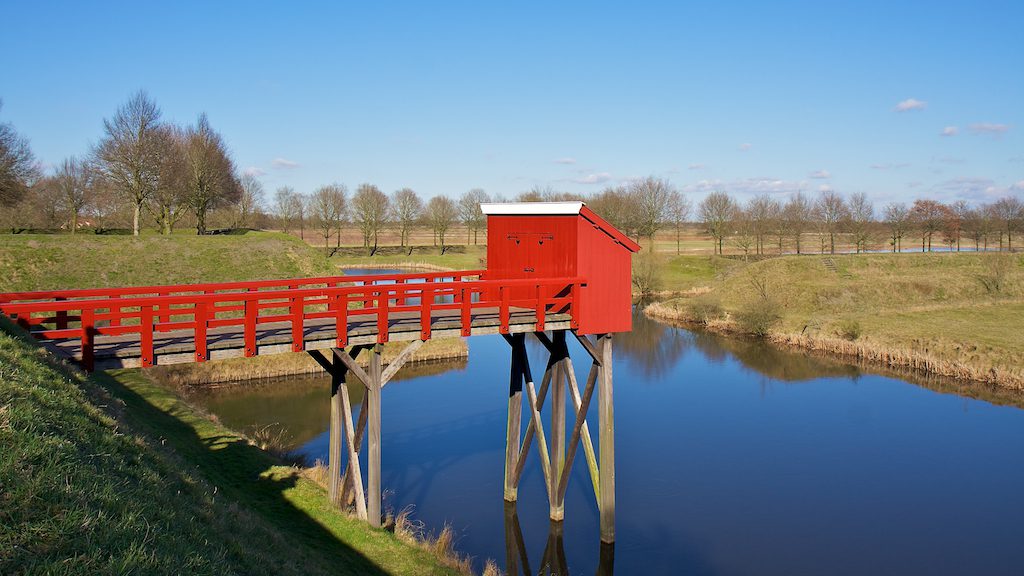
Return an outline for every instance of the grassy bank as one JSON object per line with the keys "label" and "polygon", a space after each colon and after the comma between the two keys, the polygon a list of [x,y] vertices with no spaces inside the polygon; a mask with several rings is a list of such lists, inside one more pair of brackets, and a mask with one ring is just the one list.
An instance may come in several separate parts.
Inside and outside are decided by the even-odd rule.
{"label": "grassy bank", "polygon": [[0,235],[0,291],[34,290],[231,281],[329,275],[338,271],[324,255],[294,237],[278,233],[250,232],[242,235],[200,236],[181,235],[132,237],[83,235]]}
{"label": "grassy bank", "polygon": [[883,254],[831,256],[792,256],[732,265],[707,283],[707,294],[657,303],[648,308],[648,314],[661,319],[700,323],[721,331],[755,332],[764,326],[767,337],[778,343],[861,358],[895,367],[911,368],[931,373],[994,383],[1013,388],[1024,388],[1024,320],[1024,261],[1019,255],[963,254]]}
{"label": "grassy bank", "polygon": [[211,422],[137,369],[87,378],[65,369],[35,346],[13,335],[6,321],[0,331],[0,510],[0,574],[47,573],[338,574],[455,574],[428,551],[401,541],[388,531],[374,530],[332,508],[320,486],[231,431]]}

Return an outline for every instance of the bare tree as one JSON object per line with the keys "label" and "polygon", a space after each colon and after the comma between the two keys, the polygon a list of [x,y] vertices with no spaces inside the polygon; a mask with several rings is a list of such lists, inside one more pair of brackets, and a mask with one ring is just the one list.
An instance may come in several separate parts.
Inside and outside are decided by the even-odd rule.
{"label": "bare tree", "polygon": [[221,135],[212,129],[204,112],[199,117],[196,124],[186,132],[186,154],[188,193],[188,203],[196,219],[197,234],[202,235],[207,233],[206,217],[210,210],[237,202],[243,192],[235,174],[235,167]]}
{"label": "bare tree", "polygon": [[188,212],[188,181],[186,155],[186,141],[184,132],[180,128],[170,125],[163,125],[154,132],[154,146],[158,160],[158,173],[154,188],[146,201],[146,205],[162,234],[167,235],[171,234],[175,225]]}
{"label": "bare tree", "polygon": [[813,206],[809,199],[801,192],[794,193],[784,207],[783,212],[782,219],[786,228],[795,241],[796,249],[797,254],[801,254],[802,247],[801,242],[802,236],[808,229],[813,218]]}
{"label": "bare tree", "polygon": [[750,231],[754,237],[756,254],[764,254],[764,240],[772,230],[774,222],[779,218],[782,208],[778,201],[766,194],[761,194],[751,199],[747,204],[746,211],[749,222]]}
{"label": "bare tree", "polygon": [[73,235],[77,232],[80,216],[91,200],[93,187],[93,179],[94,171],[88,163],[73,156],[64,160],[55,174],[54,182],[59,193],[61,207],[67,216],[69,229]]}
{"label": "bare tree", "polygon": [[921,233],[922,241],[922,253],[926,249],[931,252],[933,235],[941,230],[949,212],[948,207],[934,200],[918,199],[914,203],[910,211],[911,219]]}
{"label": "bare tree", "polygon": [[637,229],[637,210],[625,187],[607,187],[588,201],[588,206],[608,222],[628,236],[638,236]]}
{"label": "bare tree", "polygon": [[364,247],[370,247],[370,239],[373,243],[370,252],[371,256],[376,250],[378,245],[378,235],[387,223],[387,218],[389,210],[389,198],[375,186],[370,184],[361,184],[352,199],[352,213],[353,219],[360,229],[363,236]]}
{"label": "bare tree", "polygon": [[691,204],[683,194],[677,190],[673,189],[669,197],[668,205],[666,211],[667,220],[674,226],[676,234],[677,254],[681,254],[681,229],[689,217],[692,208]]}
{"label": "bare tree", "polygon": [[[32,185],[40,176],[35,160],[30,148],[28,140],[15,131],[14,127],[9,123],[0,123],[0,206],[12,206],[22,199]],[[0,101],[0,110],[2,110],[2,101]]]}
{"label": "bare tree", "polygon": [[313,194],[310,200],[310,210],[312,219],[321,232],[324,239],[324,245],[328,255],[332,253],[329,240],[333,232],[337,234],[337,240],[336,249],[340,247],[341,224],[345,217],[347,194],[345,187],[339,184],[331,184],[317,189]]}
{"label": "bare tree", "polygon": [[96,150],[96,156],[106,177],[133,207],[132,229],[134,236],[139,234],[141,210],[147,200],[157,187],[160,169],[160,154],[157,135],[160,127],[160,110],[144,91],[140,91],[118,109],[113,118],[104,120],[104,136]]}
{"label": "bare tree", "polygon": [[731,223],[733,232],[732,241],[743,253],[745,259],[749,256],[751,249],[757,249],[756,225],[752,217],[748,202],[748,207],[744,207],[736,206],[734,210]]}
{"label": "bare tree", "polygon": [[872,224],[874,223],[874,207],[872,203],[865,193],[859,192],[851,195],[848,205],[850,228],[852,234],[856,252],[859,253],[867,249],[867,244],[871,239]]}
{"label": "bare tree", "polygon": [[629,199],[633,205],[636,216],[636,233],[638,237],[642,236],[650,238],[653,245],[653,238],[661,224],[668,220],[668,210],[672,195],[676,189],[668,180],[651,177],[648,177],[630,184],[627,193]]}
{"label": "bare tree", "polygon": [[458,210],[455,203],[449,198],[445,196],[435,196],[428,202],[426,210],[426,217],[428,222],[432,228],[435,236],[440,241],[442,255],[446,248],[446,234],[448,230],[454,223],[458,216]]}
{"label": "bare tree", "polygon": [[972,212],[969,205],[966,201],[960,200],[953,203],[949,206],[950,212],[946,227],[948,234],[955,242],[957,252],[961,251],[961,240],[964,227],[968,218],[970,218]]}
{"label": "bare tree", "polygon": [[1002,237],[1005,232],[1007,240],[1006,249],[1012,251],[1012,235],[1014,231],[1018,229],[1024,219],[1024,204],[1018,199],[1012,196],[1008,196],[995,201],[992,205],[992,214],[995,220],[999,225],[998,229],[1000,233],[1000,249],[1002,249]]}
{"label": "bare tree", "polygon": [[815,214],[824,232],[828,235],[829,239],[830,253],[835,254],[835,236],[839,231],[841,225],[848,216],[848,209],[842,197],[837,193],[831,190],[827,190],[822,192],[815,204]]}
{"label": "bare tree", "polygon": [[391,203],[392,211],[392,220],[397,224],[400,234],[400,244],[403,248],[410,240],[410,235],[413,228],[422,215],[423,209],[423,202],[414,190],[407,188],[402,188],[394,193]]}
{"label": "bare tree", "polygon": [[712,192],[699,204],[699,216],[707,231],[713,238],[717,246],[717,253],[722,254],[723,240],[728,231],[728,227],[734,219],[738,208],[736,203],[726,192]]}
{"label": "bare tree", "polygon": [[279,219],[281,228],[283,232],[288,233],[296,223],[301,214],[302,208],[302,202],[293,188],[285,186],[279,188],[275,191],[274,206],[277,215]]}
{"label": "bare tree", "polygon": [[479,230],[485,227],[486,219],[480,208],[480,204],[489,201],[489,197],[483,189],[475,188],[468,191],[460,197],[458,204],[459,219],[467,229],[467,246],[470,242],[470,236],[472,233],[472,243],[476,243]]}
{"label": "bare tree", "polygon": [[252,174],[244,174],[240,179],[240,184],[242,193],[236,205],[236,210],[232,228],[251,228],[255,223],[255,215],[262,210],[264,189],[262,184],[256,176]]}
{"label": "bare tree", "polygon": [[905,204],[901,203],[889,203],[884,210],[884,219],[889,229],[890,241],[893,252],[902,252],[902,238],[906,236],[909,225],[909,212]]}

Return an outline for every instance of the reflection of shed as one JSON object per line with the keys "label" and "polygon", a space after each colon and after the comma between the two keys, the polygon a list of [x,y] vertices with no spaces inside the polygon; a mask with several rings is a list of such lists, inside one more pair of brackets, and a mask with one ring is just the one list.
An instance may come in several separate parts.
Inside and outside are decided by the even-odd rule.
{"label": "reflection of shed", "polygon": [[487,279],[582,277],[586,282],[580,294],[579,334],[594,334],[627,331],[631,330],[631,254],[640,250],[640,246],[602,219],[582,202],[526,202],[522,203],[486,203],[481,205],[482,212],[487,215]]}

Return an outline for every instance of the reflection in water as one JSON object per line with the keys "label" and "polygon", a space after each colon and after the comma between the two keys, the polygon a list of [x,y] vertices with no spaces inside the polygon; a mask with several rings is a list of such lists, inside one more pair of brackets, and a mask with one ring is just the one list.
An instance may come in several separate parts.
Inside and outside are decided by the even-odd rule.
{"label": "reflection in water", "polygon": [[[532,570],[520,523],[516,503],[504,502],[504,519],[506,556],[505,573],[509,576],[514,576],[520,573],[524,576],[543,575],[570,575],[569,565],[564,546],[564,522],[549,521],[549,531],[545,547],[541,557],[539,571]],[[612,576],[614,571],[614,544],[601,542],[596,572],[598,576]]]}
{"label": "reflection in water", "polygon": [[[615,336],[617,541],[614,549],[599,544],[599,519],[583,459],[575,460],[565,502],[565,522],[552,527],[538,457],[528,455],[515,508],[508,510],[502,500],[509,347],[499,336],[472,337],[469,362],[422,366],[398,373],[406,381],[388,385],[383,398],[383,480],[387,505],[395,511],[415,505],[414,516],[433,532],[450,523],[459,535],[456,548],[475,557],[478,572],[487,558],[503,561],[507,574],[565,573],[580,574],[610,573],[614,562],[620,574],[859,574],[870,573],[951,574],[960,573],[1019,574],[1024,561],[1024,491],[1024,411],[996,404],[1022,406],[1022,394],[935,378],[911,377],[744,340],[671,327],[636,314],[632,333]],[[202,395],[199,399],[228,426],[243,430],[279,421],[308,459],[325,458],[328,447],[328,380],[300,378],[272,385],[235,387]],[[569,346],[578,372],[591,364],[585,352],[573,342]],[[530,346],[531,364],[542,366],[543,350]],[[935,547],[955,530],[957,546]],[[588,416],[592,427],[598,421],[595,401]],[[363,390],[350,388],[357,406]]]}

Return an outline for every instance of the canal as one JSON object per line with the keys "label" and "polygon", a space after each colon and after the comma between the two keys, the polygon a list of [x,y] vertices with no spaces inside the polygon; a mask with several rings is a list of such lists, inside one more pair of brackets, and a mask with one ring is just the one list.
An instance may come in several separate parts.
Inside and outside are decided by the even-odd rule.
{"label": "canal", "polygon": [[[598,514],[582,457],[576,460],[566,499],[564,525],[552,532],[538,458],[531,452],[514,510],[504,508],[502,494],[509,347],[499,336],[471,338],[469,361],[408,367],[384,390],[382,447],[385,508],[414,507],[413,517],[434,532],[449,523],[458,534],[457,549],[473,556],[477,570],[491,557],[504,569],[510,560],[536,574],[549,562],[574,574],[610,573],[634,574],[1023,574],[1024,566],[1024,415],[1020,396],[941,380],[916,381],[765,345],[667,326],[636,314],[634,332],[615,336],[615,389],[617,468],[617,541],[613,550],[600,548]],[[192,399],[235,429],[278,428],[286,443],[312,460],[327,458],[329,380],[322,377],[299,377],[193,393]],[[571,341],[577,372],[587,373],[587,354]],[[530,353],[535,375],[542,371],[542,350],[535,342]],[[356,406],[363,395],[359,386],[350,386]]]}

